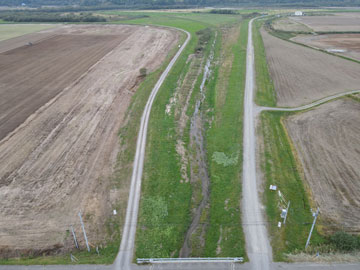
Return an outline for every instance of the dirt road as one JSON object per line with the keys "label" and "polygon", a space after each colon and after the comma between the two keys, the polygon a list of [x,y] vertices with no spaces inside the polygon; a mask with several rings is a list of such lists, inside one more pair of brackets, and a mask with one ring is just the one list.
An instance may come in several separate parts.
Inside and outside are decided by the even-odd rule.
{"label": "dirt road", "polygon": [[182,52],[189,42],[191,36],[189,32],[182,30],[187,34],[187,38],[179,50],[173,58],[163,73],[154,87],[150,95],[146,105],[141,119],[140,128],[137,139],[136,152],[134,160],[132,177],[125,222],[123,232],[119,253],[115,261],[115,269],[124,270],[131,269],[131,265],[134,252],[134,247],[137,221],[141,191],[141,184],[146,144],[147,130],[151,109],[153,103],[157,93],[169,72]]}
{"label": "dirt road", "polygon": [[[111,177],[115,166],[119,143],[118,138],[118,131],[124,120],[125,112],[136,89],[140,68],[145,67],[150,71],[154,70],[162,63],[170,49],[178,42],[178,32],[166,29],[136,26],[83,26],[66,27],[61,35],[43,41],[29,48],[19,48],[0,56],[5,58],[16,52],[15,56],[35,50],[40,46],[46,60],[38,67],[32,78],[25,79],[18,72],[20,85],[14,77],[12,83],[19,86],[1,93],[6,97],[22,87],[36,85],[35,79],[38,78],[38,85],[42,84],[46,71],[51,71],[50,76],[54,81],[61,79],[68,82],[61,82],[63,89],[52,99],[42,99],[43,104],[12,132],[0,141],[0,231],[0,254],[5,257],[20,254],[36,254],[73,248],[74,244],[67,230],[73,225],[82,246],[84,242],[80,234],[78,211],[82,210],[89,241],[94,244],[103,242],[106,235],[106,227],[103,223],[112,215],[112,206],[115,202],[118,190],[111,187]],[[86,55],[81,58],[68,59],[70,66],[60,63],[61,69],[52,66],[51,55],[58,53],[64,56],[70,45],[54,42],[65,39],[70,43],[79,43],[79,47],[94,55],[96,51],[86,50],[94,47],[98,38],[112,45],[114,40],[118,42],[107,54],[86,70],[75,79],[66,75],[75,65],[92,58]],[[39,95],[35,86],[33,91],[24,90],[20,95],[7,99],[6,108],[12,110],[18,100],[28,98],[29,103],[22,106],[29,107],[43,95],[53,95],[55,85],[50,81]],[[4,84],[11,74],[4,71],[0,81]],[[54,45],[52,51],[44,49],[42,43]],[[9,66],[16,65],[9,60]],[[32,72],[29,62],[28,72]],[[63,60],[56,58],[59,63]]]}
{"label": "dirt road", "polygon": [[247,52],[246,71],[245,97],[244,102],[244,115],[243,168],[243,195],[242,204],[243,226],[246,242],[247,251],[250,261],[251,269],[258,270],[264,270],[271,269],[272,253],[266,227],[266,224],[263,216],[261,203],[258,194],[258,190],[256,170],[256,157],[255,153],[256,149],[255,124],[254,103],[253,97],[254,93],[254,52],[252,40],[252,19],[249,24]]}

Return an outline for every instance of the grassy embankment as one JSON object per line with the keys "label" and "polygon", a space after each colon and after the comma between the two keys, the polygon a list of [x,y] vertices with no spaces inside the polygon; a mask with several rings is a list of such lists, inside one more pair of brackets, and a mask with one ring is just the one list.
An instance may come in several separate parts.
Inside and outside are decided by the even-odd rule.
{"label": "grassy embankment", "polygon": [[269,72],[267,63],[266,54],[261,34],[260,29],[263,25],[264,21],[259,19],[258,19],[253,22],[253,34],[254,54],[254,58],[256,69],[256,89],[255,102],[259,105],[272,107],[276,106],[276,95],[273,82]]}
{"label": "grassy embankment", "polygon": [[[274,260],[279,261],[286,260],[285,253],[296,252],[304,249],[306,241],[310,228],[312,220],[312,215],[310,211],[309,192],[306,191],[301,174],[302,169],[283,123],[284,118],[291,114],[290,113],[280,112],[262,112],[260,118],[260,134],[264,143],[261,155],[261,168],[264,174],[264,202],[269,223],[269,229],[273,251]],[[257,20],[254,25],[254,36],[255,58],[257,91],[256,96],[256,103],[265,106],[276,106],[275,91],[266,60],[265,51],[261,35],[258,30],[263,22]],[[286,224],[280,229],[276,226],[280,219],[281,208],[286,207],[286,204],[280,202],[280,198],[277,192],[269,190],[269,185],[277,185],[287,202],[291,202]],[[315,245],[323,242],[325,240],[315,231],[311,240],[311,244]]]}
{"label": "grassy embankment", "polygon": [[[208,27],[215,28],[219,25],[239,20],[239,16],[200,14],[176,14],[172,17],[167,13],[148,13],[149,17],[137,20],[136,23],[147,24],[168,25],[185,29],[192,33],[193,37],[184,54],[181,56],[166,80],[155,101],[151,116],[149,127],[147,150],[142,191],[141,209],[139,217],[139,223],[137,235],[136,257],[176,257],[183,243],[186,231],[191,221],[192,194],[199,191],[193,189],[191,184],[181,181],[180,162],[176,149],[177,134],[176,129],[176,120],[170,115],[165,115],[165,109],[179,82],[179,78],[184,77],[189,68],[188,55],[194,53],[198,38],[195,33],[200,30]],[[225,248],[221,255],[226,254],[230,255],[236,253],[237,257],[244,253],[238,251],[243,249],[243,241],[238,241],[242,236],[239,210],[238,214],[239,218],[232,232],[240,232],[237,237],[228,237],[228,241],[223,240]],[[205,235],[206,243],[206,249],[203,255],[216,256],[217,239],[215,236],[216,225]],[[187,113],[189,117],[192,113],[201,77],[199,77],[190,101],[190,105]],[[238,192],[234,201],[239,209],[240,192]],[[183,140],[187,143],[189,135],[185,132]],[[237,80],[238,75],[232,75],[232,80]],[[211,201],[210,212],[215,205]],[[210,218],[215,218],[216,210],[214,216],[210,213]],[[211,188],[211,193],[217,189]]]}
{"label": "grassy embankment", "polygon": [[[290,113],[280,112],[263,112],[260,119],[261,127],[261,132],[264,142],[261,165],[265,177],[264,186],[264,202],[269,223],[269,230],[271,237],[271,242],[273,249],[274,260],[278,261],[287,260],[283,253],[292,253],[304,250],[305,245],[312,221],[312,215],[310,211],[309,193],[305,188],[301,173],[300,163],[296,157],[296,153],[283,123],[284,118]],[[280,230],[277,226],[277,222],[282,221],[280,218],[281,208],[285,208],[286,204],[281,202],[278,193],[269,189],[269,185],[276,185],[283,195],[286,201],[290,201],[290,207],[286,223]],[[324,239],[319,235],[315,229],[310,242],[313,246],[324,242]]]}
{"label": "grassy embankment", "polygon": [[246,52],[248,28],[248,20],[244,20],[236,30],[236,39],[232,40],[231,36],[226,38],[230,41],[225,40],[219,69],[215,71],[214,77],[218,80],[209,81],[209,91],[206,99],[208,108],[214,108],[209,113],[208,118],[212,119],[209,123],[206,133],[210,181],[211,181],[210,208],[209,213],[210,219],[205,248],[205,256],[215,257],[218,256],[241,256],[246,257],[244,245],[244,237],[241,222],[241,209],[240,205],[241,193],[242,157],[243,111],[243,100],[245,80],[246,64]]}

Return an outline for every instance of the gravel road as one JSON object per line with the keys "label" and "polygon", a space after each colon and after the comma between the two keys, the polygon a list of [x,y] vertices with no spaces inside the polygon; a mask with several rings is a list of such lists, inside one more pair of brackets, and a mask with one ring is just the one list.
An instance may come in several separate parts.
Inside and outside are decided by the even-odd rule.
{"label": "gravel road", "polygon": [[137,141],[131,184],[125,221],[120,249],[117,257],[115,261],[115,269],[122,269],[126,270],[131,268],[131,263],[133,258],[136,229],[141,189],[141,184],[144,161],[148,123],[152,105],[158,91],[169,72],[189,41],[191,36],[189,32],[184,31],[187,35],[187,39],[173,58],[154,87],[150,95],[142,116]]}
{"label": "gravel road", "polygon": [[243,227],[245,235],[247,251],[250,261],[251,269],[266,270],[271,269],[272,250],[271,249],[263,216],[261,204],[258,194],[256,170],[256,158],[255,154],[256,148],[255,125],[254,102],[253,100],[254,88],[254,52],[252,40],[252,19],[249,24],[247,50],[246,73],[245,98],[244,103],[244,115],[243,168],[243,197],[242,201]]}

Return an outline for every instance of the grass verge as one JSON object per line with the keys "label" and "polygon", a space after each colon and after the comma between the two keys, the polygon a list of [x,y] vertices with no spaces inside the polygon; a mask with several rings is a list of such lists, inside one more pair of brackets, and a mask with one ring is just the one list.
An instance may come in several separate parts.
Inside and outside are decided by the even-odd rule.
{"label": "grass verge", "polygon": [[223,55],[225,63],[229,58],[231,62],[230,66],[224,65],[218,70],[214,72],[218,75],[217,81],[209,82],[214,84],[213,88],[209,87],[208,94],[206,99],[208,108],[214,108],[209,114],[209,119],[213,119],[206,130],[206,137],[208,153],[209,173],[211,185],[209,217],[209,226],[205,240],[205,256],[212,257],[231,256],[241,256],[246,257],[244,245],[245,242],[241,224],[241,210],[240,206],[241,192],[242,158],[243,102],[246,65],[246,50],[248,31],[248,20],[244,20],[238,28],[238,36],[234,43],[227,47],[225,45]]}
{"label": "grass verge", "polygon": [[253,36],[254,52],[254,56],[256,75],[256,89],[255,102],[259,105],[272,107],[276,106],[276,95],[273,82],[268,69],[266,54],[260,30],[264,23],[264,21],[258,19],[253,22]]}
{"label": "grass verge", "polygon": [[[310,210],[309,192],[305,187],[300,175],[301,168],[297,159],[294,153],[296,153],[289,138],[283,123],[284,119],[292,113],[280,112],[262,112],[260,118],[260,131],[264,142],[261,166],[265,177],[264,186],[264,202],[269,224],[268,228],[271,236],[271,242],[273,249],[274,261],[282,261],[287,260],[283,253],[292,253],[304,250],[305,245],[312,222],[312,214]],[[276,185],[287,202],[291,202],[286,224],[280,228],[277,227],[278,222],[283,220],[280,217],[281,209],[286,207],[286,203],[282,202],[277,191],[273,191],[269,189],[269,185]],[[314,246],[324,243],[324,239],[315,229],[311,239],[311,244]]]}

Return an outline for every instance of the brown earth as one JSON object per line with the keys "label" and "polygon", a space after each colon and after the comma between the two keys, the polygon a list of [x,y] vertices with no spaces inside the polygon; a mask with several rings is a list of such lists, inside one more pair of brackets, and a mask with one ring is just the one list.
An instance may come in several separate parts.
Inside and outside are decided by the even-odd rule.
{"label": "brown earth", "polygon": [[305,25],[288,17],[284,18],[281,18],[273,21],[272,26],[275,30],[285,31],[296,32],[311,32],[312,30]]}
{"label": "brown earth", "polygon": [[333,94],[351,90],[356,90],[360,88],[360,65],[354,62],[347,60],[318,51],[277,38],[271,35],[262,28],[261,32],[263,39],[266,52],[266,56],[269,67],[270,73],[274,82],[277,96],[277,106],[294,107],[307,104]]}
{"label": "brown earth", "polygon": [[360,34],[329,34],[325,35],[300,35],[291,39],[296,42],[305,44],[309,46],[333,52],[334,49],[338,50],[339,49],[344,51],[342,52],[336,52],[337,54],[352,58],[360,61]]}
{"label": "brown earth", "polygon": [[320,223],[325,231],[331,231],[341,229],[352,232],[360,232],[360,116],[360,103],[349,98],[345,98],[322,105],[312,110],[289,117],[285,122],[287,129],[296,149],[303,168],[306,181],[311,190],[313,199],[320,208]]}
{"label": "brown earth", "polygon": [[[178,41],[179,36],[176,32],[159,28],[132,26],[67,26],[60,33],[33,46],[23,47],[1,54],[1,68],[0,84],[5,85],[1,88],[1,119],[10,119],[19,111],[23,120],[17,119],[18,123],[24,122],[0,141],[0,255],[11,256],[21,253],[35,253],[74,247],[71,237],[66,231],[73,225],[80,241],[83,244],[77,213],[81,209],[90,242],[94,244],[102,241],[106,236],[104,223],[111,214],[113,201],[109,197],[115,193],[110,187],[112,174],[118,151],[118,138],[117,133],[124,120],[124,116],[139,79],[139,69],[145,67],[151,72],[163,62],[169,51]],[[2,134],[6,134],[10,130],[5,122],[0,127]],[[6,59],[7,65],[2,65]]]}
{"label": "brown earth", "polygon": [[360,31],[360,13],[352,13],[335,13],[331,15],[319,16],[302,16],[292,17],[293,20],[302,23],[306,25],[310,28],[317,32],[332,32],[355,31]]}

